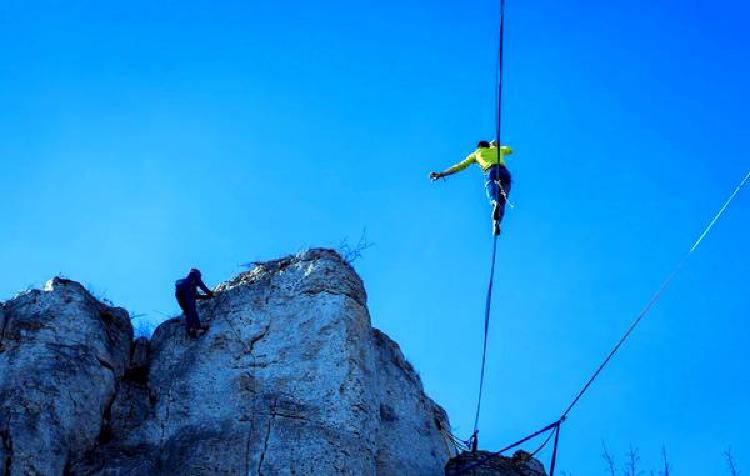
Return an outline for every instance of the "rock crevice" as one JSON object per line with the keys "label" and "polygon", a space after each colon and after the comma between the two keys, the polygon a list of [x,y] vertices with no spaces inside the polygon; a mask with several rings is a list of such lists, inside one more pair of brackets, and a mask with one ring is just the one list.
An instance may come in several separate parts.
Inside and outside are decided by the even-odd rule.
{"label": "rock crevice", "polygon": [[3,476],[10,476],[11,472],[13,452],[13,447],[12,438],[10,432],[7,428],[0,429],[0,441],[1,445],[0,450],[0,460],[3,466]]}

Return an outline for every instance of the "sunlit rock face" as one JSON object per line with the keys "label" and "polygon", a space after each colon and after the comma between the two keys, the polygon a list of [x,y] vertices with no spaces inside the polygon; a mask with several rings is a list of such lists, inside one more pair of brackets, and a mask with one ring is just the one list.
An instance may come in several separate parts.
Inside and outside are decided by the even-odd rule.
{"label": "sunlit rock face", "polygon": [[151,340],[133,339],[127,312],[98,302],[78,283],[56,280],[48,290],[28,292],[0,305],[1,346],[0,357],[0,475],[50,474],[121,475],[262,475],[442,475],[450,454],[446,436],[450,424],[444,411],[425,395],[420,379],[395,342],[371,326],[363,283],[348,263],[333,251],[317,249],[263,264],[216,287],[216,298],[199,304],[201,319],[211,327],[199,339],[189,339],[179,318],[166,321],[157,328]]}
{"label": "sunlit rock face", "polygon": [[107,419],[119,385],[129,364],[133,333],[127,311],[101,303],[76,282],[56,278],[48,282],[44,290],[28,291],[0,305],[0,470],[2,475],[50,475],[63,474],[71,463],[97,444]]}

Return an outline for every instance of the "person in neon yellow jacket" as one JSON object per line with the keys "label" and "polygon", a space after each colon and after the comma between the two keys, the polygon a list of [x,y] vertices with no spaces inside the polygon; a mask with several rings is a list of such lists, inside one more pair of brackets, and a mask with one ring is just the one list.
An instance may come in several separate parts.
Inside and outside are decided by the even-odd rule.
{"label": "person in neon yellow jacket", "polygon": [[469,155],[464,160],[442,172],[432,172],[429,177],[434,180],[452,175],[467,168],[474,163],[478,164],[485,174],[485,187],[487,196],[493,208],[492,212],[493,224],[493,234],[496,236],[500,234],[500,223],[504,216],[507,199],[510,193],[512,181],[510,173],[505,165],[505,157],[512,154],[511,146],[503,145],[498,149],[496,141],[489,142],[480,140],[475,151]]}

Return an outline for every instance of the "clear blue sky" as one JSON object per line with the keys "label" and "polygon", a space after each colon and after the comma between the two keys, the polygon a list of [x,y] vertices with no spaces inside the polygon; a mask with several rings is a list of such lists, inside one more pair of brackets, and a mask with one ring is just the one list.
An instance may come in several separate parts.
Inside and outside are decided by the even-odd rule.
{"label": "clear blue sky", "polygon": [[[481,173],[472,169],[439,184],[427,181],[429,171],[451,165],[492,134],[497,7],[495,1],[149,2],[138,0],[122,3],[5,0],[0,6],[0,186],[5,197],[0,205],[0,295],[5,297],[60,272],[81,281],[109,299],[156,322],[176,312],[171,283],[193,265],[201,268],[211,286],[231,276],[242,263],[357,239],[364,227],[373,246],[356,264],[367,285],[374,324],[395,338],[423,377],[428,392],[448,410],[458,433],[468,436],[473,419],[491,238]],[[738,1],[645,2],[508,1],[504,137],[516,150],[509,163],[516,182],[500,248],[482,428],[482,446],[493,449],[553,421],[746,170],[750,72],[748,6]],[[621,460],[629,444],[640,448],[644,465],[654,467],[664,443],[678,475],[721,475],[722,452],[731,445],[745,471],[750,471],[748,344],[750,193],[743,194],[682,275],[576,410],[562,432],[560,468],[576,476],[602,474],[601,441]]]}

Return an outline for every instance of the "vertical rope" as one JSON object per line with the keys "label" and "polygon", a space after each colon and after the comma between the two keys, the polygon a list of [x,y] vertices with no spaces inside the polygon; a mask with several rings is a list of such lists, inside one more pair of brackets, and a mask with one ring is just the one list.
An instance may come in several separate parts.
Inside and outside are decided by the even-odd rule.
{"label": "vertical rope", "polygon": [[493,287],[496,262],[497,238],[494,236],[491,263],[491,268],[488,288],[487,290],[485,308],[485,315],[483,349],[480,374],[480,380],[478,398],[474,424],[474,439],[476,443],[483,391],[483,387],[485,374],[486,359],[486,355],[490,317],[491,304]]}
{"label": "vertical rope", "polygon": [[562,421],[557,423],[555,429],[555,433],[553,451],[551,459],[549,476],[554,476],[556,464],[558,447],[559,441],[559,437]]}
{"label": "vertical rope", "polygon": [[[501,138],[502,110],[502,87],[503,65],[504,35],[505,0],[500,0],[499,15],[499,31],[498,50],[496,86],[496,129],[495,134],[498,148],[502,145]],[[501,152],[498,150],[498,154]]]}
{"label": "vertical rope", "polygon": [[[478,431],[485,372],[488,335],[491,311],[492,295],[496,264],[497,236],[493,236],[493,243],[490,275],[485,307],[485,317],[483,347],[478,398],[473,431],[473,448],[475,451],[478,443]],[[505,4],[505,0],[500,0],[499,15],[499,28],[498,51],[496,85],[496,127],[495,134],[498,150],[498,159],[500,154],[501,138],[502,102],[502,81],[503,59],[503,51]],[[501,191],[499,186],[495,200],[499,202]]]}

